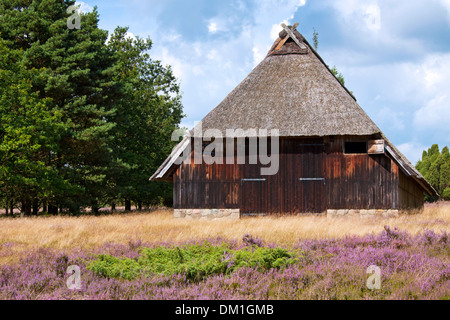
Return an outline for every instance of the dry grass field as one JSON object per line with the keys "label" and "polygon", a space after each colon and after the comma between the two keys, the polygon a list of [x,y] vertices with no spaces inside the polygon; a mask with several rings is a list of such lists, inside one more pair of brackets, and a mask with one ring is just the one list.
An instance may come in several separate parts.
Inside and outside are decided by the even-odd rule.
{"label": "dry grass field", "polygon": [[450,203],[442,202],[425,206],[424,212],[413,214],[403,214],[396,218],[329,218],[322,216],[309,216],[244,218],[238,221],[199,221],[179,220],[172,217],[173,210],[161,210],[150,212],[97,216],[67,217],[58,217],[0,218],[0,264],[6,263],[17,257],[19,252],[29,249],[42,247],[69,250],[73,248],[81,248],[88,249],[101,246],[107,243],[128,243],[131,239],[146,242],[182,242],[188,240],[221,237],[240,241],[243,235],[247,233],[260,238],[269,243],[275,242],[280,245],[290,246],[300,239],[314,239],[337,238],[349,235],[365,235],[382,231],[385,225],[407,231],[413,235],[425,230],[443,231],[450,232]]}

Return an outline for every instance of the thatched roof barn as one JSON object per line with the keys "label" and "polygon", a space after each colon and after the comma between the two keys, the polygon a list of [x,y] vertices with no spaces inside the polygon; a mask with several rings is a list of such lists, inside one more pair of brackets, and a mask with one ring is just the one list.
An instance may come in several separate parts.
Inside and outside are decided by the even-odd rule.
{"label": "thatched roof barn", "polygon": [[[358,104],[353,96],[336,78],[318,54],[294,27],[286,26],[263,61],[215,108],[191,132],[189,137],[185,137],[150,179],[174,182],[174,201],[175,213],[177,217],[191,216],[207,218],[232,215],[237,216],[249,214],[294,214],[308,212],[335,214],[377,214],[396,213],[402,209],[419,208],[423,207],[423,193],[436,196],[436,192],[426,180],[386,137]],[[275,174],[262,176],[260,170],[265,164],[238,161],[212,164],[180,163],[176,161],[187,149],[191,152],[185,158],[193,159],[200,149],[194,150],[195,140],[201,139],[212,130],[220,131],[223,138],[236,139],[245,138],[249,146],[249,138],[261,136],[261,132],[271,137],[276,130],[279,141],[279,168]],[[250,160],[251,155],[248,149],[244,159]],[[230,129],[235,131],[231,137],[228,133]]]}

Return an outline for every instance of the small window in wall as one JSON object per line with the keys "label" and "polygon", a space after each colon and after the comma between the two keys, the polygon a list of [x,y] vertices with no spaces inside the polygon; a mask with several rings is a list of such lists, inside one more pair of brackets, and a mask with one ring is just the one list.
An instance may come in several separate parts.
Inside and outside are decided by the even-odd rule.
{"label": "small window in wall", "polygon": [[344,153],[347,154],[363,154],[367,153],[367,143],[365,142],[346,142],[345,144]]}

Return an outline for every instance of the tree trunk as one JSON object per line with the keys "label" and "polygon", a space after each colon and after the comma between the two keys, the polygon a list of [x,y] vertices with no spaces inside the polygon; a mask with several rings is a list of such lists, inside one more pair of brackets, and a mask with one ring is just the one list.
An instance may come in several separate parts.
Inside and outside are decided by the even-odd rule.
{"label": "tree trunk", "polygon": [[48,210],[47,206],[47,202],[45,201],[43,201],[43,212],[49,212],[46,210]]}
{"label": "tree trunk", "polygon": [[92,213],[95,213],[93,214],[98,215],[99,213],[99,209],[98,202],[96,201],[92,201],[91,207]]}
{"label": "tree trunk", "polygon": [[57,206],[51,205],[53,204],[48,204],[48,213],[51,214],[56,215],[58,214],[58,210]]}
{"label": "tree trunk", "polygon": [[28,200],[22,200],[21,209],[22,213],[27,216],[31,215],[31,202]]}
{"label": "tree trunk", "polygon": [[116,210],[116,203],[113,201],[111,204],[111,212],[115,212]]}
{"label": "tree trunk", "polygon": [[39,203],[37,199],[34,199],[33,201],[33,205],[32,209],[33,211],[33,215],[37,216],[39,213]]}
{"label": "tree trunk", "polygon": [[142,211],[142,203],[140,200],[138,203],[138,210],[141,211]]}
{"label": "tree trunk", "polygon": [[131,201],[129,199],[125,199],[125,211],[131,211]]}
{"label": "tree trunk", "polygon": [[10,207],[9,205],[10,209],[10,215],[13,216],[14,214],[14,204],[13,200],[10,200]]}

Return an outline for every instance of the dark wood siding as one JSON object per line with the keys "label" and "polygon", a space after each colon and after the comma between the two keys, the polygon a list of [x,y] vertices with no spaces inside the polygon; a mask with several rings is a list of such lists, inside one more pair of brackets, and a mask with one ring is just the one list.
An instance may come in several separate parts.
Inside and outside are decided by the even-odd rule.
{"label": "dark wood siding", "polygon": [[194,152],[192,152],[191,157],[192,164],[187,164],[183,163],[174,173],[174,208],[181,208],[189,209],[198,208],[238,208],[239,192],[239,182],[241,178],[242,165],[212,164],[194,164]]}
{"label": "dark wood siding", "polygon": [[282,213],[289,213],[293,214],[306,212],[319,213],[326,210],[325,181],[324,170],[323,166],[325,147],[323,139],[286,139],[281,141],[280,156],[280,182],[278,186],[282,191],[282,197],[283,201],[280,207]]}
{"label": "dark wood siding", "polygon": [[242,213],[256,214],[261,213],[273,215],[322,212],[328,209],[398,209],[420,205],[420,188],[410,178],[399,172],[399,168],[393,160],[386,155],[344,154],[344,145],[346,141],[367,141],[378,137],[328,137],[304,139],[298,138],[280,139],[280,148],[279,169],[278,174],[271,176],[262,176],[260,171],[262,165],[248,164],[248,155],[245,164],[238,164],[235,158],[233,164],[183,164],[174,172],[174,208],[217,208],[240,208]]}
{"label": "dark wood siding", "polygon": [[421,209],[424,204],[424,193],[421,187],[412,179],[408,177],[400,170],[399,179],[399,209],[403,210],[416,209]]}
{"label": "dark wood siding", "polygon": [[344,146],[346,141],[368,141],[369,137],[330,137],[326,139],[327,151],[325,165],[327,192],[328,197],[327,204],[327,209],[398,209],[398,168],[394,161],[385,154],[374,155],[364,154],[344,154]]}

